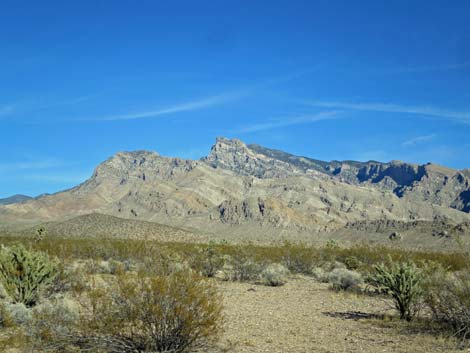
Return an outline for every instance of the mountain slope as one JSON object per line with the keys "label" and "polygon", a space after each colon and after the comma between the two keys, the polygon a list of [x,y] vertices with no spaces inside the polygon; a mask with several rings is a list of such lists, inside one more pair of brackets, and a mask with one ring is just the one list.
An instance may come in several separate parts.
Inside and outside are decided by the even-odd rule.
{"label": "mountain slope", "polygon": [[48,221],[58,221],[95,212],[122,218],[147,221],[211,232],[270,234],[297,232],[330,232],[340,229],[353,222],[363,221],[368,222],[389,220],[406,222],[419,221],[441,221],[451,224],[470,221],[469,172],[454,170],[432,164],[418,165],[395,161],[387,163],[375,162],[335,161],[327,162],[301,157],[255,145],[248,145],[236,139],[218,138],[207,157],[197,161],[165,157],[149,151],[120,152],[98,166],[90,179],[74,188],[52,195],[47,195],[19,204],[0,206],[0,221],[33,224]]}
{"label": "mountain slope", "polygon": [[11,196],[6,198],[0,199],[0,205],[7,205],[17,203],[19,203],[32,199],[32,197],[24,195],[18,194]]}

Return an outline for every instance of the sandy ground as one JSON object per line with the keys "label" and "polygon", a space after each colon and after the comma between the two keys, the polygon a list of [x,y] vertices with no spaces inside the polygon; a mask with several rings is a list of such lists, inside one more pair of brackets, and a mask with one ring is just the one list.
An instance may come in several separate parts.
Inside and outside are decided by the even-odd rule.
{"label": "sandy ground", "polygon": [[296,277],[282,287],[268,287],[250,284],[223,282],[219,285],[224,297],[225,313],[225,332],[221,340],[221,346],[228,352],[305,353],[348,352],[369,353],[386,352],[407,352],[411,353],[428,352],[470,352],[470,349],[458,350],[455,341],[433,335],[424,329],[412,330],[408,324],[393,320],[373,317],[374,315],[393,314],[390,303],[381,298],[349,293],[337,293],[328,289],[328,285],[318,283],[307,277]]}

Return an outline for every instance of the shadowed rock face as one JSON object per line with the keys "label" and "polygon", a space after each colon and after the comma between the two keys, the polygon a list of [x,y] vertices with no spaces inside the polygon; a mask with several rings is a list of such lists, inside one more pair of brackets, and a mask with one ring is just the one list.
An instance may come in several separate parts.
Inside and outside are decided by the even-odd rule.
{"label": "shadowed rock face", "polygon": [[0,220],[4,222],[23,222],[34,223],[65,219],[94,212],[125,218],[148,221],[212,231],[233,230],[240,226],[310,232],[335,230],[359,222],[376,222],[387,227],[398,222],[408,222],[444,220],[450,224],[470,221],[470,191],[468,170],[459,171],[432,164],[418,165],[395,161],[390,162],[322,161],[290,154],[256,145],[248,145],[237,139],[218,138],[207,157],[197,161],[165,157],[150,151],[120,152],[98,166],[90,179],[74,188],[52,195],[46,195],[26,202],[0,207]]}

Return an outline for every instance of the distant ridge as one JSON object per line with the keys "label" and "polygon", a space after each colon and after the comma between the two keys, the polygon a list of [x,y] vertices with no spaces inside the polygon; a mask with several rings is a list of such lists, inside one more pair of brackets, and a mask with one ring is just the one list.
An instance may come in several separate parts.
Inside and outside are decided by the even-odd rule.
{"label": "distant ridge", "polygon": [[[46,222],[60,222],[91,214],[101,214],[79,220],[80,227],[93,222],[112,225],[120,222],[107,217],[155,223],[195,230],[202,233],[227,234],[233,236],[288,236],[301,233],[311,237],[344,229],[351,231],[350,224],[360,224],[361,229],[368,230],[390,228],[402,222],[428,222],[434,225],[447,224],[437,232],[470,222],[470,176],[468,170],[461,171],[429,163],[421,165],[399,161],[383,162],[325,161],[299,156],[253,144],[249,145],[240,140],[218,137],[206,157],[196,160],[168,157],[149,151],[119,152],[97,166],[91,178],[71,189],[19,203],[0,206],[0,224],[21,224],[25,227]],[[425,233],[432,228],[421,227]],[[92,226],[102,231],[107,229]],[[362,224],[372,223],[371,227]]]}
{"label": "distant ridge", "polygon": [[25,195],[19,194],[18,194],[5,198],[0,199],[0,205],[7,205],[16,203],[20,203],[32,199],[32,197]]}

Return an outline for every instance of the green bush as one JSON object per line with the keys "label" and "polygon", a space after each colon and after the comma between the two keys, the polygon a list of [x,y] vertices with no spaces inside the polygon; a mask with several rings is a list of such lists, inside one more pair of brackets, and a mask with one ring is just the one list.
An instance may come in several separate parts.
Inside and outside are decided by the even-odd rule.
{"label": "green bush", "polygon": [[69,306],[63,310],[56,310],[38,311],[32,336],[36,349],[47,349],[61,351],[71,347],[76,347],[84,351],[133,353],[138,352],[172,352],[179,353],[200,350],[206,351],[216,339],[221,329],[221,299],[213,285],[190,272],[180,272],[165,276],[149,277],[143,274],[122,274],[103,285],[83,294],[79,313],[83,313],[78,321],[76,315],[77,311]]}
{"label": "green bush", "polygon": [[416,267],[415,263],[400,263],[391,261],[389,265],[382,264],[374,266],[374,271],[368,279],[369,283],[380,291],[391,295],[394,301],[396,309],[400,312],[400,318],[409,321],[413,318],[419,309],[420,301],[423,295],[423,278],[422,271]]}
{"label": "green bush", "polygon": [[18,244],[7,248],[3,247],[0,251],[0,279],[6,291],[14,303],[22,303],[29,307],[34,306],[39,299],[41,294],[51,287],[59,273],[57,260],[53,260],[46,254],[40,251],[28,250],[22,245]]}

